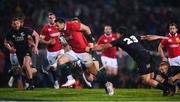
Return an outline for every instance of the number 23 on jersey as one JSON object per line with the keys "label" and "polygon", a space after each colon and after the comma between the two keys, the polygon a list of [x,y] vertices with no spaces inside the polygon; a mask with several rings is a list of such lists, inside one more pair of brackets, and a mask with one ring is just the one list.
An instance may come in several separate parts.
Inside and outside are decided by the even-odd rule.
{"label": "number 23 on jersey", "polygon": [[127,45],[134,43],[137,43],[138,41],[138,39],[133,35],[128,38],[124,38],[123,41],[127,43]]}

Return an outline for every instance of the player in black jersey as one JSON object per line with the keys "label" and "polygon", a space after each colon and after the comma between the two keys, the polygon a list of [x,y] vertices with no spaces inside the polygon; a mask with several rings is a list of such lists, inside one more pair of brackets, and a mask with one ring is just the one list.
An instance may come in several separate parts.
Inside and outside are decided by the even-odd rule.
{"label": "player in black jersey", "polygon": [[[129,54],[136,62],[139,69],[139,74],[140,72],[141,78],[143,83],[156,88],[163,90],[165,96],[166,95],[173,95],[174,93],[174,86],[170,85],[169,84],[167,81],[164,81],[161,83],[157,81],[152,78],[151,79],[151,74],[153,71],[152,67],[151,69],[151,63],[150,65],[151,60],[151,56],[148,50],[147,50],[141,45],[140,40],[151,40],[162,39],[166,39],[166,37],[159,36],[155,35],[144,35],[142,36],[129,33],[125,27],[120,27],[117,29],[117,33],[118,39],[113,41],[109,44],[103,44],[94,47],[88,50],[93,51],[101,51],[108,48],[116,46],[121,48]],[[170,88],[166,86],[168,86],[173,86]]]}
{"label": "player in black jersey", "polygon": [[180,66],[168,66],[170,65],[166,62],[164,61],[160,63],[159,68],[159,72],[161,72],[157,74],[159,74],[165,79],[169,81],[170,83],[175,84],[179,87],[180,87]]}
{"label": "player in black jersey", "polygon": [[4,43],[7,49],[12,53],[16,53],[18,58],[19,63],[24,70],[25,70],[27,77],[28,80],[27,80],[30,85],[29,86],[27,89],[33,89],[34,87],[32,77],[33,79],[33,74],[37,72],[37,70],[33,68],[32,69],[31,62],[32,64],[31,53],[31,48],[29,42],[29,38],[34,37],[35,41],[35,44],[33,45],[33,49],[32,51],[36,54],[38,54],[38,48],[37,48],[39,41],[39,37],[38,33],[30,28],[26,27],[24,27],[22,23],[23,23],[23,19],[19,17],[16,17],[12,19],[11,25],[12,29],[8,32],[6,37]]}

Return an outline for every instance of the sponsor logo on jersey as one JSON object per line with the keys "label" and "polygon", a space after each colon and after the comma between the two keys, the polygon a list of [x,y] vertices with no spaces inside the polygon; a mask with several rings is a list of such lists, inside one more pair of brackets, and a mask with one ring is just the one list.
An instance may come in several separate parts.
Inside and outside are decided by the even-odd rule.
{"label": "sponsor logo on jersey", "polygon": [[49,33],[51,31],[53,30],[50,28],[48,28]]}
{"label": "sponsor logo on jersey", "polygon": [[106,38],[104,41],[105,43],[109,41],[107,40]]}
{"label": "sponsor logo on jersey", "polygon": [[169,39],[168,42],[172,42],[172,39]]}

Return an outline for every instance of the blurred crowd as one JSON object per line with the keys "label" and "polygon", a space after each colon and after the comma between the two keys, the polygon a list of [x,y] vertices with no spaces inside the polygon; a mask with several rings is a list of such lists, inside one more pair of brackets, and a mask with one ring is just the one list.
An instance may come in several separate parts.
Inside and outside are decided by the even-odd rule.
{"label": "blurred crowd", "polygon": [[[79,17],[82,22],[90,26],[94,36],[97,40],[103,32],[103,28],[105,24],[111,25],[114,30],[120,25],[126,26],[130,29],[136,33],[141,34],[151,34],[166,35],[168,31],[168,24],[171,22],[175,22],[180,26],[180,18],[177,16],[180,15],[180,0],[0,0],[0,34],[1,32],[0,41],[0,80],[1,86],[6,86],[8,78],[7,72],[10,68],[9,56],[6,49],[3,46],[3,39],[10,26],[10,20],[13,15],[23,15],[25,18],[25,25],[30,26],[36,30],[40,31],[43,25],[43,24],[47,22],[46,16],[49,11],[54,11],[57,17],[61,17],[67,19],[75,17]],[[120,71],[119,78],[120,82],[116,84],[118,84],[122,87],[138,87],[138,79],[137,75],[136,66],[130,57],[126,53],[122,59],[119,59],[119,66],[120,64],[119,71]],[[160,41],[156,41],[152,42],[142,42],[146,49],[152,50],[154,54],[154,58],[152,62],[156,67],[161,60],[157,53],[157,47]]]}

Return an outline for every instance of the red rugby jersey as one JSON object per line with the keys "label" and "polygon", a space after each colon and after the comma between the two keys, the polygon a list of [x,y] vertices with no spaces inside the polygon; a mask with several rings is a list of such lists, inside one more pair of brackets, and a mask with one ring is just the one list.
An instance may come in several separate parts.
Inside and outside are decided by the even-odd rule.
{"label": "red rugby jersey", "polygon": [[[117,39],[116,34],[111,34],[110,36],[106,36],[104,33],[98,40],[97,44],[99,45],[100,44],[110,44],[110,42]],[[116,47],[111,47],[113,48],[109,48],[101,52],[103,53],[100,55],[112,58],[116,58]]]}
{"label": "red rugby jersey", "polygon": [[45,40],[47,40],[47,41],[51,39],[54,39],[56,43],[54,45],[50,46],[49,45],[47,49],[49,50],[48,51],[52,52],[59,51],[61,48],[62,50],[62,47],[59,40],[58,35],[59,37],[60,33],[56,27],[55,25],[47,24],[45,25],[44,26],[42,30],[41,29],[41,34],[45,36]]}
{"label": "red rugby jersey", "polygon": [[85,49],[85,48],[90,45],[88,43],[84,36],[80,30],[80,23],[78,22],[68,21],[65,26],[64,33],[65,39],[68,41],[69,45],[73,48],[71,49],[77,53],[81,53],[86,52]]}
{"label": "red rugby jersey", "polygon": [[168,57],[170,58],[174,58],[175,57],[180,56],[180,34],[175,34],[173,37],[171,34],[167,34],[169,35],[165,36],[169,38],[167,39],[160,40],[162,41],[160,43],[164,46],[166,47],[168,53]]}

